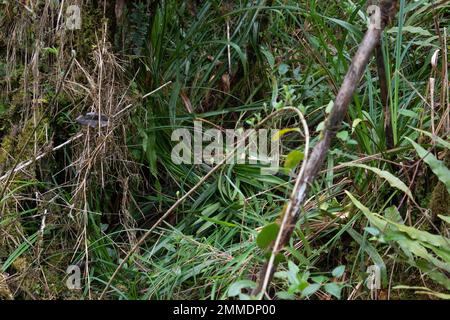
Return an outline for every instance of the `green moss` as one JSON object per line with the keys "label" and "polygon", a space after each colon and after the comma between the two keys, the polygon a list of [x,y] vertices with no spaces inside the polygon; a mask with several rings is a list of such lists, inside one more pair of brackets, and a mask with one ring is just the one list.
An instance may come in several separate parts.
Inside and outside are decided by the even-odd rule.
{"label": "green moss", "polygon": [[74,33],[75,39],[75,49],[77,52],[77,57],[87,57],[91,56],[92,50],[93,48],[98,42],[97,34],[101,34],[102,29],[104,20],[102,10],[88,6],[83,6],[83,25],[82,29]]}
{"label": "green moss", "polygon": [[[17,161],[19,162],[31,159],[34,155],[34,147],[35,143],[40,147],[45,144],[45,129],[46,120],[43,121],[34,134],[34,123],[33,119],[29,119],[24,124],[21,131],[16,127],[11,128],[6,136],[3,137],[0,150],[0,163],[4,166],[1,168],[2,173],[6,172],[11,169]],[[0,250],[1,258],[5,258],[11,254],[16,248],[17,244],[23,242],[23,236],[26,232],[22,224],[22,217],[17,211],[17,201],[15,197],[10,197],[3,202],[2,207],[2,220],[0,242]],[[13,262],[12,267],[18,274],[24,274],[25,279],[28,277],[28,267],[33,259],[30,253],[25,253]],[[15,180],[30,180],[30,175],[24,175],[19,172],[15,176]],[[8,187],[11,191],[15,189],[19,186],[18,182],[12,181]],[[34,170],[32,165],[26,169],[33,174]],[[34,276],[29,279],[30,286],[33,282]],[[26,286],[27,281],[24,280],[22,285]],[[33,293],[30,287],[26,289]],[[38,114],[37,118],[39,118],[39,109]]]}
{"label": "green moss", "polygon": [[[437,217],[437,215],[443,215],[447,216],[450,215],[450,195],[447,190],[445,185],[440,181],[433,190],[429,207],[433,215],[433,217]],[[447,152],[445,157],[444,162],[447,167],[450,167],[450,152]]]}
{"label": "green moss", "polygon": [[442,215],[450,215],[450,196],[445,186],[442,182],[439,182],[432,192],[432,197],[430,203],[430,208],[432,212],[433,216]]}

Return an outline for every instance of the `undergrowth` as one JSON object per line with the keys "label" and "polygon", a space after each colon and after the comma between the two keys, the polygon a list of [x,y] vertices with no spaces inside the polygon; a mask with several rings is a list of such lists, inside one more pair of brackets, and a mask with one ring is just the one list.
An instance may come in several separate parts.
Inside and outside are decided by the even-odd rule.
{"label": "undergrowth", "polygon": [[[266,259],[267,246],[261,243],[282,214],[293,187],[295,172],[305,148],[305,138],[292,128],[301,127],[298,118],[286,113],[265,124],[266,128],[288,129],[282,133],[282,167],[276,175],[261,175],[262,164],[226,164],[208,179],[202,180],[211,168],[207,165],[176,165],[171,159],[173,130],[183,128],[193,131],[194,121],[200,121],[204,129],[249,129],[276,110],[291,106],[305,114],[313,146],[320,140],[324,122],[367,25],[366,1],[150,1],[71,1],[81,6],[82,29],[67,31],[59,1],[22,2],[2,0],[0,8],[0,299],[97,299],[113,274],[138,239],[179,199],[201,181],[201,186],[168,217],[122,267],[104,296],[109,299],[248,299]],[[383,34],[382,51],[388,77],[388,102],[394,146],[387,145],[383,107],[375,61],[371,60],[319,177],[315,180],[292,239],[278,262],[278,268],[266,299],[396,299],[449,298],[450,284],[449,208],[450,174],[448,51],[449,4],[445,2],[400,0],[398,16]],[[68,266],[75,265],[81,270],[81,289],[69,290],[66,285]],[[96,118],[93,126],[84,126],[75,120],[91,111],[110,119],[104,127]],[[379,288],[369,290],[367,281],[370,268],[380,271]],[[28,159],[32,163],[16,171]]]}

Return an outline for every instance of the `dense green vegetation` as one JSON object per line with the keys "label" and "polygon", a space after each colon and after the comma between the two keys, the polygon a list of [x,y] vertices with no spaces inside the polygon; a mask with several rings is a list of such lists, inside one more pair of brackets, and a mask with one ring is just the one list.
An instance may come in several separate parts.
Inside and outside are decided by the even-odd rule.
{"label": "dense green vegetation", "polygon": [[[274,112],[290,106],[300,111],[307,121],[312,148],[321,138],[325,120],[367,26],[367,1],[280,0],[276,1],[151,1],[82,1],[80,30],[69,30],[65,22],[67,3],[49,0],[35,1],[0,0],[0,221],[0,299],[249,299],[267,255],[267,250],[289,197],[305,150],[305,139],[299,118],[292,112],[281,113],[264,124],[264,128],[295,129],[282,131],[282,168],[276,175],[261,175],[261,164],[226,164],[204,180],[211,166],[172,163],[172,131],[183,127],[193,132],[194,121],[201,121],[204,129],[249,129]],[[321,171],[312,186],[293,235],[278,262],[278,267],[265,299],[449,299],[450,283],[450,133],[448,63],[450,2],[399,0],[397,17],[383,33],[382,50],[388,81],[388,109],[394,144],[386,143],[385,115],[375,58],[371,59]],[[102,297],[102,292],[129,251],[166,211],[195,186],[195,190],[159,225],[116,274]],[[81,289],[71,291],[66,287],[67,267],[75,264],[81,269]],[[103,128],[95,118],[93,127],[81,125],[75,120],[89,112],[105,115],[109,121]],[[380,289],[367,289],[368,269],[374,266],[380,271]]]}

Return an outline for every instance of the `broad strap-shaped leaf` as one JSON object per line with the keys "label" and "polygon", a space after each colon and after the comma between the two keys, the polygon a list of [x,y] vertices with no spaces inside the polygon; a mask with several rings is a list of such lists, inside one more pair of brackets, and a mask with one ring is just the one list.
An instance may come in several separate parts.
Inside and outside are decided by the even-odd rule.
{"label": "broad strap-shaped leaf", "polygon": [[410,238],[424,242],[432,245],[438,247],[446,248],[450,246],[450,239],[445,238],[441,236],[432,234],[425,231],[419,230],[415,228],[391,221],[384,218],[380,215],[372,212],[355,198],[352,194],[345,190],[346,193],[357,208],[361,210],[371,223],[373,225],[383,232],[387,229],[389,225],[394,227],[400,231],[407,234]]}
{"label": "broad strap-shaped leaf", "polygon": [[387,181],[391,186],[400,190],[413,200],[413,198],[412,194],[410,190],[406,185],[406,184],[389,172],[387,171],[382,170],[362,164],[350,163],[346,163],[342,165],[344,165],[350,167],[355,167],[365,169],[373,172],[379,176]]}
{"label": "broad strap-shaped leaf", "polygon": [[412,140],[406,137],[410,142],[413,146],[418,154],[425,162],[429,166],[433,172],[438,178],[446,187],[447,190],[450,194],[450,171],[445,165],[442,161],[438,160],[434,155]]}
{"label": "broad strap-shaped leaf", "polygon": [[381,279],[384,287],[385,286],[387,285],[387,271],[386,266],[383,260],[383,259],[376,249],[369,241],[365,240],[364,239],[360,234],[353,229],[349,228],[347,232],[364,250],[369,256],[374,263],[375,264],[379,267],[381,274]]}
{"label": "broad strap-shaped leaf", "polygon": [[394,225],[402,232],[407,233],[410,238],[424,242],[432,245],[437,247],[448,248],[450,245],[450,239],[445,238],[441,236],[437,235],[408,226],[388,221],[389,223]]}
{"label": "broad strap-shaped leaf", "polygon": [[355,198],[350,192],[346,191],[345,192],[355,206],[364,214],[371,224],[377,228],[381,231],[385,231],[388,226],[388,223],[381,218],[376,216],[376,214],[371,212],[371,211]]}
{"label": "broad strap-shaped leaf", "polygon": [[448,216],[438,215],[440,219],[441,219],[447,223],[450,224],[450,217]]}
{"label": "broad strap-shaped leaf", "polygon": [[445,148],[449,149],[450,151],[450,143],[446,141],[440,137],[436,136],[429,132],[416,128],[409,126],[413,129],[433,139],[440,145]]}

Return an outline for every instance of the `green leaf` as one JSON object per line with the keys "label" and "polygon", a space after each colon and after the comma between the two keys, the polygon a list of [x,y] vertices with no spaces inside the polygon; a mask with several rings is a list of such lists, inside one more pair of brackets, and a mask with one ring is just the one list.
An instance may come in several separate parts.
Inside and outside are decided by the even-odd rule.
{"label": "green leaf", "polygon": [[438,217],[447,223],[450,224],[450,217],[441,215],[438,215]]}
{"label": "green leaf", "polygon": [[440,137],[436,136],[429,132],[416,128],[409,126],[410,127],[415,130],[433,139],[440,145],[445,148],[449,149],[450,151],[450,143],[446,141]]}
{"label": "green leaf", "polygon": [[348,229],[347,231],[352,237],[364,250],[370,257],[373,262],[380,268],[382,280],[383,285],[387,285],[387,271],[386,266],[382,258],[376,249],[372,244],[367,241],[364,241],[364,238],[358,233],[354,230],[352,229]]}
{"label": "green leaf", "polygon": [[[298,67],[293,70],[293,75],[295,80],[299,81],[301,80],[300,67]],[[305,113],[302,111],[301,109],[302,113]]]}
{"label": "green leaf", "polygon": [[373,213],[366,207],[355,198],[352,194],[347,191],[345,191],[345,192],[356,207],[363,213],[373,226],[374,226],[380,230],[384,230],[387,226],[387,222],[382,219],[378,217]]}
{"label": "green leaf", "polygon": [[[408,26],[403,26],[402,31],[408,32],[410,33],[419,35],[424,36],[432,36],[432,35],[429,31],[424,29],[420,27]],[[388,33],[398,33],[398,27],[393,27],[386,32]]]}
{"label": "green leaf", "polygon": [[337,133],[336,137],[344,142],[348,140],[349,134],[347,131],[339,131],[341,132]]}
{"label": "green leaf", "polygon": [[344,274],[345,270],[345,265],[341,265],[339,266],[334,269],[333,268],[332,275],[333,277],[338,278],[342,276]]}
{"label": "green leaf", "polygon": [[0,116],[4,114],[7,110],[7,106],[1,103],[0,104]]}
{"label": "green leaf", "polygon": [[52,54],[56,56],[58,55],[59,50],[57,48],[53,47],[45,47],[44,49],[43,47],[43,52]]}
{"label": "green leaf", "polygon": [[282,300],[293,300],[295,299],[295,295],[291,293],[285,291],[281,291],[276,293],[277,297]]}
{"label": "green leaf", "polygon": [[298,150],[293,150],[288,154],[284,164],[284,167],[289,170],[295,169],[300,162],[304,159],[304,153]]}
{"label": "green leaf", "polygon": [[329,114],[331,112],[334,105],[334,101],[332,99],[327,106],[325,110],[326,114]]}
{"label": "green leaf", "polygon": [[380,231],[376,228],[371,227],[367,227],[363,229],[365,230],[365,231],[374,236],[378,236],[380,233]]}
{"label": "green leaf", "polygon": [[288,72],[289,68],[290,67],[286,64],[283,63],[279,65],[278,70],[278,71],[280,75],[284,75]]}
{"label": "green leaf", "polygon": [[203,209],[201,213],[202,216],[209,216],[215,212],[220,208],[220,202],[218,202],[213,204],[212,204]]}
{"label": "green leaf", "polygon": [[275,59],[273,55],[267,48],[263,47],[261,47],[261,52],[263,53],[267,60],[271,69],[273,69],[275,64]]}
{"label": "green leaf", "polygon": [[258,246],[262,249],[264,249],[268,248],[271,243],[275,240],[279,231],[279,225],[276,223],[273,223],[266,225],[259,233],[256,239],[256,242]]}
{"label": "green leaf", "polygon": [[436,268],[434,268],[428,263],[424,260],[420,260],[416,262],[416,266],[424,273],[430,278],[434,281],[440,284],[446,288],[448,290],[450,290],[450,278],[445,274],[441,272],[436,270]]}
{"label": "green leaf", "polygon": [[306,288],[302,290],[302,297],[308,297],[312,295],[320,289],[321,285],[316,283],[315,284],[311,284],[306,287]]}
{"label": "green leaf", "polygon": [[298,128],[288,128],[280,130],[273,135],[272,140],[275,141],[279,140],[280,139],[286,134],[292,132],[300,132],[300,129]]}
{"label": "green leaf", "polygon": [[319,123],[316,128],[316,132],[320,132],[324,130],[325,126],[325,122],[323,121]]}
{"label": "green leaf", "polygon": [[450,240],[445,238],[441,236],[436,235],[411,227],[388,220],[384,219],[379,214],[373,213],[367,208],[358,201],[352,194],[347,191],[345,191],[357,208],[361,210],[371,223],[381,231],[387,230],[389,225],[393,226],[401,232],[403,232],[413,239],[419,240],[428,243],[437,247],[447,247]]}
{"label": "green leaf", "polygon": [[400,114],[407,117],[415,119],[419,119],[420,117],[416,112],[406,109],[402,109],[399,111],[399,115]]}
{"label": "green leaf", "polygon": [[391,186],[400,190],[413,200],[413,197],[411,192],[407,186],[398,178],[394,176],[394,175],[387,171],[380,170],[380,169],[368,166],[363,164],[349,163],[345,163],[342,165],[350,167],[356,167],[368,170],[373,172],[379,176],[387,181]]}
{"label": "green leaf", "polygon": [[397,208],[398,207],[392,206],[387,208],[386,208],[384,212],[385,214],[385,218],[388,220],[398,223],[402,224],[404,223],[402,218]]}
{"label": "green leaf", "polygon": [[329,280],[329,278],[325,276],[322,275],[318,276],[310,277],[312,278],[310,279],[316,283],[320,283],[322,284]]}
{"label": "green leaf", "polygon": [[363,120],[359,118],[358,118],[354,120],[352,124],[352,133],[354,132],[356,128]]}
{"label": "green leaf", "polygon": [[228,290],[228,297],[235,297],[240,295],[242,290],[247,288],[252,289],[256,287],[256,283],[252,281],[248,280],[241,280],[231,284]]}
{"label": "green leaf", "polygon": [[209,205],[202,210],[201,215],[194,223],[194,225],[207,221],[207,222],[202,225],[196,232],[198,234],[202,233],[204,231],[214,225],[214,223],[217,223],[219,218],[220,219],[223,215],[224,214],[218,214],[220,215],[216,216],[214,221],[209,218],[209,216],[210,216],[216,212],[220,207],[220,203],[219,202]]}
{"label": "green leaf", "polygon": [[16,250],[12,253],[4,263],[1,268],[1,271],[4,272],[13,264],[15,260],[21,256],[24,253],[35,243],[38,238],[38,232],[36,232],[27,239],[23,243],[18,246]]}
{"label": "green leaf", "polygon": [[432,291],[418,291],[414,292],[417,294],[421,294],[432,295],[440,299],[446,300],[450,300],[450,294],[441,293]]}
{"label": "green leaf", "polygon": [[300,281],[299,282],[298,276],[299,268],[296,264],[289,260],[288,263],[288,270],[286,274],[288,279],[289,283],[293,285],[298,285]]}
{"label": "green leaf", "polygon": [[414,239],[419,240],[430,244],[437,247],[447,248],[449,243],[450,243],[450,239],[447,239],[441,236],[436,235],[411,227],[400,224],[389,222],[390,223],[394,225],[402,232],[407,233],[410,238]]}
{"label": "green leaf", "polygon": [[354,25],[346,21],[334,18],[331,18],[327,16],[324,16],[322,17],[338,25],[347,30],[358,38],[362,38],[363,35],[361,31]]}
{"label": "green leaf", "polygon": [[443,162],[438,160],[434,155],[412,140],[410,138],[406,137],[414,147],[420,157],[424,160],[441,182],[443,182],[447,190],[450,194],[450,171]]}
{"label": "green leaf", "polygon": [[428,255],[427,250],[423,247],[419,241],[415,241],[410,239],[403,235],[403,237],[397,237],[396,241],[407,255],[411,257],[410,254],[411,253],[415,255],[424,259],[428,260]]}
{"label": "green leaf", "polygon": [[324,290],[328,293],[339,299],[341,298],[341,294],[342,286],[339,285],[335,283],[328,283],[324,285]]}
{"label": "green leaf", "polygon": [[280,263],[286,261],[286,258],[284,254],[283,253],[279,253],[275,256],[274,263],[276,265]]}

